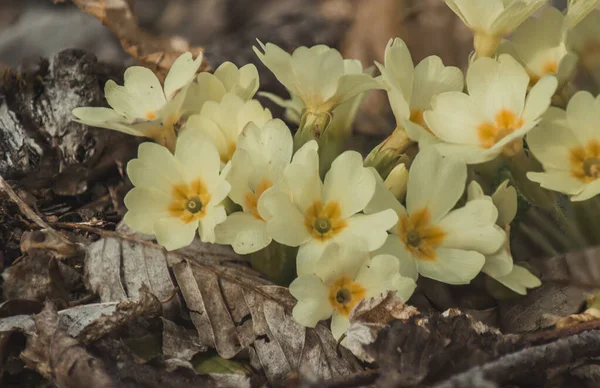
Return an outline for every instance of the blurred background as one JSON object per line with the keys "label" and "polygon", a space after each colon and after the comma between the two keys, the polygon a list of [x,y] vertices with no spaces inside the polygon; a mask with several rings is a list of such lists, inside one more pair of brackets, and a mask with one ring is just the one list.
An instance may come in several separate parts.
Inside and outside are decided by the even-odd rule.
{"label": "blurred background", "polygon": [[[361,60],[365,67],[371,66],[375,60],[382,62],[385,45],[390,38],[398,36],[406,41],[416,63],[428,55],[439,55],[446,64],[465,68],[468,56],[472,49],[471,34],[441,0],[136,0],[0,0],[0,68],[26,66],[66,48],[80,48],[93,52],[100,61],[120,67],[134,64],[135,60],[123,50],[118,38],[97,18],[77,7],[109,6],[126,2],[134,16],[127,24],[135,24],[157,39],[180,39],[191,47],[203,48],[208,65],[214,68],[227,59],[239,65],[255,62],[261,73],[261,89],[285,94],[265,67],[258,63],[252,49],[256,38],[275,43],[290,51],[301,45],[326,44],[338,48],[344,56]],[[383,135],[389,132],[390,114],[383,91],[369,95],[356,124],[357,132],[370,135]],[[560,8],[564,7],[566,0],[553,0],[554,5]]]}

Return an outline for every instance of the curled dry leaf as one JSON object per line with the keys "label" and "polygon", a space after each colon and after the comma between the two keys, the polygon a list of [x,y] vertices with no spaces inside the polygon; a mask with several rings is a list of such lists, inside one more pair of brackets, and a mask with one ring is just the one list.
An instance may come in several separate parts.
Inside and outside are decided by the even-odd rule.
{"label": "curled dry leaf", "polygon": [[59,316],[52,304],[48,303],[42,312],[34,317],[35,333],[28,336],[27,347],[20,356],[28,367],[36,370],[46,378],[54,382],[59,387],[73,387],[92,386],[100,388],[114,387],[112,381],[104,369],[103,363],[89,354],[78,342],[65,331],[59,327]]}
{"label": "curled dry leaf", "polygon": [[440,380],[453,374],[496,357],[514,346],[512,337],[503,335],[497,330],[488,327],[456,309],[451,309],[442,314],[436,313],[425,316],[419,315],[413,316],[406,322],[399,320],[394,321],[381,331],[375,342],[367,347],[368,354],[377,362],[381,369],[377,385],[381,387],[416,386]]}
{"label": "curled dry leaf", "polygon": [[[220,357],[228,360],[246,349],[250,353],[255,365],[262,369],[270,382],[282,382],[295,372],[312,378],[323,379],[340,376],[360,370],[355,358],[345,348],[339,348],[330,331],[322,324],[313,329],[308,329],[298,325],[293,319],[291,313],[295,301],[286,288],[271,285],[229,248],[197,241],[185,249],[167,252],[157,245],[139,237],[114,233],[90,245],[85,263],[86,278],[92,289],[99,294],[102,302],[119,301],[139,298],[139,289],[143,283],[162,302],[166,318],[179,316],[182,305],[175,291],[179,287],[192,321],[198,332],[197,345],[203,348],[214,348]],[[172,268],[176,284],[171,279],[168,267]]]}
{"label": "curled dry leaf", "polygon": [[376,339],[380,331],[387,326],[392,320],[397,319],[404,321],[415,315],[419,314],[419,311],[415,308],[406,304],[392,292],[388,292],[387,294],[372,298],[362,300],[352,311],[349,317],[350,325],[343,343],[358,358],[367,362],[373,362],[374,360],[365,350],[365,346],[372,344]]}
{"label": "curled dry leaf", "polygon": [[539,261],[541,276],[542,286],[529,291],[526,296],[514,300],[502,301],[500,305],[501,311],[500,315],[503,330],[507,332],[517,332],[532,331],[553,326],[563,317],[580,312],[587,298],[593,289],[600,289],[600,262],[597,257],[600,249],[596,247],[577,252],[572,252],[551,258]]}
{"label": "curled dry leaf", "polygon": [[97,18],[110,29],[113,34],[118,38],[124,50],[130,55],[138,60],[141,64],[154,70],[158,76],[164,78],[174,61],[181,54],[190,50],[195,57],[202,52],[202,48],[190,48],[188,42],[182,38],[178,37],[167,38],[154,36],[145,31],[138,26],[130,5],[126,0],[72,0],[78,7]]}

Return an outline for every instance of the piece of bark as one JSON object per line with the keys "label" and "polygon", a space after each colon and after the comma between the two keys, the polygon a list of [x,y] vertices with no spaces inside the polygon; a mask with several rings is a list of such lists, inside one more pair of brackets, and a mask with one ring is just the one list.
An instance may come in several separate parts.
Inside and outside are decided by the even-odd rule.
{"label": "piece of bark", "polygon": [[[94,55],[81,50],[68,49],[60,52],[48,59],[43,59],[26,69],[4,71],[0,87],[0,174],[6,179],[19,179],[25,177],[27,185],[34,188],[52,188],[59,195],[76,195],[87,191],[89,182],[114,169],[116,159],[127,159],[122,153],[123,149],[136,149],[132,145],[132,137],[109,130],[93,129],[73,121],[72,109],[82,106],[104,106],[103,85],[114,71],[98,62]],[[79,171],[74,177],[70,171],[74,169]]]}

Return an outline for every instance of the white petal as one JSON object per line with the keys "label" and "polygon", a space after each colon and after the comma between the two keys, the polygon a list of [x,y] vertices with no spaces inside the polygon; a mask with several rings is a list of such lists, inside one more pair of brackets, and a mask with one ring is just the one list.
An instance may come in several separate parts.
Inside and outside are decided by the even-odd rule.
{"label": "white petal", "polygon": [[248,254],[262,249],[270,244],[271,240],[267,233],[266,226],[266,222],[257,218],[250,214],[242,212],[235,212],[227,217],[224,222],[216,226],[215,231],[217,243],[231,245],[236,253],[241,254]]}
{"label": "white petal", "polygon": [[209,137],[203,135],[202,131],[193,129],[188,129],[179,135],[176,146],[175,156],[181,163],[189,182],[193,181],[197,179],[201,179],[207,187],[209,191],[213,191],[219,183],[220,160],[219,153]]}
{"label": "white petal", "polygon": [[517,194],[516,189],[512,186],[508,186],[508,179],[499,185],[492,197],[493,202],[498,210],[498,217],[497,224],[501,226],[505,226],[509,225],[517,214],[518,206]]}
{"label": "white petal", "polygon": [[585,185],[582,191],[578,194],[572,197],[571,198],[572,201],[582,201],[587,200],[593,197],[594,197],[600,193],[600,180],[596,180],[594,181],[589,183]]}
{"label": "white petal", "polygon": [[246,126],[238,139],[237,149],[247,150],[256,164],[261,165],[260,168],[268,169],[264,173],[269,176],[274,184],[278,181],[283,173],[284,168],[290,163],[293,149],[293,141],[291,133],[289,129],[284,122],[278,119],[269,120],[261,129],[252,122]]}
{"label": "white petal", "polygon": [[569,195],[573,195],[581,193],[586,185],[573,177],[569,172],[551,170],[545,173],[529,172],[527,174],[527,178],[534,182],[540,183],[541,187],[551,190],[558,191]]}
{"label": "white petal", "polygon": [[571,98],[567,107],[567,119],[570,127],[576,136],[582,144],[587,144],[589,140],[594,140],[598,139],[598,122],[600,122],[600,98],[595,98],[588,92],[584,91],[580,91]]}
{"label": "white petal", "polygon": [[325,285],[330,285],[343,276],[355,279],[363,264],[371,259],[365,247],[360,240],[351,242],[348,242],[342,245],[335,243],[328,244],[320,257],[315,264],[314,269],[316,275],[322,280]]}
{"label": "white petal", "polygon": [[138,151],[138,158],[130,161],[127,166],[127,175],[135,186],[140,187],[155,188],[171,195],[173,186],[185,182],[185,177],[181,167],[173,156],[166,148],[154,143],[146,142],[140,145]]}
{"label": "white petal", "polygon": [[570,170],[570,154],[569,149],[580,146],[578,140],[569,126],[567,120],[565,111],[557,108],[551,107],[546,113],[539,125],[531,130],[526,137],[529,148],[537,159],[542,163],[545,168],[558,169],[567,171]]}
{"label": "white petal", "polygon": [[420,62],[415,69],[413,95],[411,101],[411,108],[415,109],[426,110],[430,108],[432,98],[440,93],[454,91],[461,92],[464,87],[463,73],[459,68],[450,66],[445,67],[441,59],[437,56],[429,56]]}
{"label": "white petal", "polygon": [[206,214],[199,222],[198,233],[201,241],[207,243],[215,243],[216,239],[215,231],[215,227],[226,220],[227,215],[223,205],[219,205],[215,206],[209,203]]}
{"label": "white petal", "polygon": [[267,228],[268,234],[275,240],[289,246],[298,246],[305,243],[311,239],[311,237],[304,224],[304,216],[292,202],[287,194],[275,190],[263,193],[264,206],[273,217],[268,221]]}
{"label": "white petal", "polygon": [[391,208],[377,213],[367,215],[363,214],[357,214],[347,219],[348,226],[337,236],[335,237],[336,241],[346,241],[360,238],[364,240],[367,245],[368,250],[372,251],[381,247],[384,243],[387,237],[387,230],[393,227],[398,221],[398,216]]}
{"label": "white petal", "polygon": [[473,251],[467,251],[459,249],[447,248],[439,248],[436,252],[438,257],[434,260],[418,260],[418,267],[419,273],[423,276],[446,283],[459,285],[462,284],[468,284],[481,270],[485,262],[485,257],[480,253]]}
{"label": "white petal", "polygon": [[526,295],[527,291],[526,288],[532,288],[539,287],[542,283],[537,277],[530,273],[527,269],[523,267],[518,265],[514,265],[511,273],[505,276],[501,277],[496,277],[495,279],[508,288],[522,295]]}
{"label": "white petal", "polygon": [[[139,106],[138,109],[145,113],[150,112],[155,112],[161,109],[164,105],[166,101],[161,84],[155,74],[147,68],[139,66],[131,66],[124,73],[124,86],[127,91]],[[109,104],[114,107],[109,100]],[[108,95],[105,97],[108,99]]]}
{"label": "white petal", "polygon": [[400,124],[404,127],[407,134],[410,139],[419,143],[419,147],[423,148],[430,145],[440,142],[439,138],[434,135],[421,126],[405,118]]}
{"label": "white petal", "polygon": [[415,281],[411,278],[407,278],[400,275],[400,265],[398,259],[391,255],[377,255],[368,262],[363,265],[355,280],[363,286],[367,291],[365,298],[370,298],[375,297],[389,291],[396,291],[399,297],[404,301],[408,300],[416,287]]}
{"label": "white petal", "polygon": [[331,241],[321,241],[313,239],[299,247],[296,259],[297,272],[298,276],[315,273],[316,269],[315,265],[322,255],[327,246],[331,244]]}
{"label": "white petal", "polygon": [[382,211],[388,209],[394,210],[399,217],[406,215],[406,210],[402,204],[397,200],[389,189],[385,185],[383,180],[375,168],[369,168],[376,181],[375,192],[370,202],[364,209],[364,214],[370,214]]}
{"label": "white petal", "polygon": [[467,176],[467,169],[466,165],[451,158],[441,156],[434,148],[428,147],[419,152],[412,165],[409,174],[407,197],[406,201],[408,213],[411,214],[417,210],[427,207],[431,213],[431,222],[435,223],[450,211],[464,192]]}
{"label": "white petal", "polygon": [[493,121],[497,113],[503,110],[507,110],[520,117],[523,110],[527,90],[529,83],[529,76],[523,67],[513,58],[507,54],[501,54],[498,61],[491,58],[481,58],[477,60],[471,65],[467,74],[467,83],[469,94],[473,100],[483,111],[488,121]]}
{"label": "white petal", "polygon": [[336,158],[333,162],[329,171],[326,175],[323,190],[323,197],[326,202],[335,201],[340,205],[342,218],[346,218],[364,209],[373,196],[375,189],[375,179],[370,171],[363,167],[363,161],[362,157],[358,152],[352,151],[346,151]]}
{"label": "white petal", "polygon": [[503,244],[505,240],[505,233],[500,228],[495,225],[498,213],[496,208],[492,202],[486,199],[478,199],[467,202],[464,207],[452,211],[439,222],[438,226],[442,228],[446,233],[442,245],[444,247],[478,251],[484,254],[491,254],[498,250]]}
{"label": "white petal", "polygon": [[383,88],[377,81],[367,74],[346,74],[339,78],[337,89],[335,94],[332,99],[336,106],[343,103],[363,92],[374,89],[381,89]]}
{"label": "white petal", "polygon": [[415,258],[406,249],[404,245],[400,240],[398,236],[392,234],[388,236],[383,246],[379,249],[372,253],[372,256],[385,255],[391,255],[397,258],[400,264],[399,271],[402,276],[417,280],[418,274],[417,264]]}
{"label": "white petal", "polygon": [[295,204],[302,213],[305,214],[308,208],[316,202],[322,202],[322,187],[323,185],[317,171],[313,171],[304,165],[291,164],[286,167],[284,174],[284,186],[290,193]]}
{"label": "white petal", "polygon": [[197,222],[184,223],[179,218],[171,217],[163,218],[154,223],[154,230],[158,243],[164,246],[169,251],[170,251],[188,246],[193,241],[198,224]]}
{"label": "white petal", "polygon": [[90,126],[120,131],[124,133],[136,136],[146,136],[143,132],[136,130],[132,123],[132,121],[119,114],[112,109],[100,107],[81,107],[73,109],[72,113],[77,118],[76,122]]}
{"label": "white petal", "polygon": [[432,110],[424,112],[424,119],[427,125],[434,134],[439,138],[447,142],[460,144],[479,145],[480,141],[477,134],[477,128],[483,123],[488,120],[479,109],[475,103],[473,98],[463,93],[457,92],[447,92],[437,95],[432,101]]}
{"label": "white petal", "polygon": [[513,1],[509,3],[504,2],[506,5],[504,10],[492,24],[492,31],[496,31],[498,33],[509,34],[538,9],[546,4],[548,0],[527,0],[523,1]]}
{"label": "white petal", "polygon": [[522,117],[524,121],[533,121],[537,119],[545,112],[546,112],[551,103],[551,99],[558,85],[556,77],[552,76],[545,76],[533,86],[528,95],[525,104],[525,106]]}
{"label": "white petal", "polygon": [[393,38],[388,41],[385,51],[385,67],[376,63],[380,70],[386,83],[387,83],[404,95],[407,101],[411,100],[413,88],[413,80],[414,66],[410,52],[402,39],[398,38]]}
{"label": "white petal", "polygon": [[334,311],[328,300],[328,289],[319,278],[312,274],[298,277],[289,285],[289,291],[298,301],[292,312],[294,319],[301,325],[314,328],[319,321],[329,318]]}
{"label": "white petal", "polygon": [[291,55],[274,44],[268,43],[265,46],[262,42],[258,41],[263,51],[261,52],[257,47],[253,47],[253,50],[266,67],[274,74],[278,81],[295,94],[298,94],[298,88],[295,77],[295,72],[293,71]]}
{"label": "white petal", "polygon": [[331,329],[333,337],[337,340],[341,338],[343,334],[345,334],[349,326],[349,322],[348,318],[337,313],[333,313],[331,324]]}
{"label": "white petal", "polygon": [[303,145],[299,150],[294,153],[292,160],[292,164],[298,164],[305,165],[313,171],[318,171],[318,166],[319,162],[318,157],[318,144],[315,140],[311,140]]}
{"label": "white petal", "polygon": [[513,268],[513,261],[512,257],[506,248],[504,246],[494,253],[490,255],[486,255],[486,260],[484,266],[481,271],[495,278],[505,276],[511,272]]}
{"label": "white petal", "polygon": [[144,234],[154,234],[154,230],[153,225],[156,220],[170,216],[168,209],[171,197],[163,192],[155,189],[139,188],[134,188],[128,192],[124,199],[124,203],[128,210],[123,220],[130,226],[137,231]]}
{"label": "white petal", "polygon": [[484,31],[489,31],[493,22],[502,14],[504,7],[502,0],[486,0],[485,2],[466,0],[446,0],[446,2],[451,9],[461,17],[467,26],[473,29],[480,29]]}
{"label": "white petal", "polygon": [[201,133],[206,137],[208,137],[217,149],[219,154],[220,160],[225,161],[229,156],[231,141],[222,130],[218,124],[218,123],[207,117],[198,114],[189,117],[186,123],[182,128],[180,132],[181,136],[189,131],[194,131],[194,133]]}
{"label": "white petal", "polygon": [[177,92],[185,86],[193,81],[196,73],[201,65],[203,57],[202,52],[194,59],[190,51],[179,56],[173,63],[164,81],[164,92],[168,100],[171,100]]}
{"label": "white petal", "polygon": [[447,157],[451,157],[468,165],[484,163],[497,157],[501,153],[502,149],[500,148],[494,150],[494,152],[490,152],[490,149],[486,149],[479,146],[473,145],[450,144],[438,142],[432,145],[440,154]]}

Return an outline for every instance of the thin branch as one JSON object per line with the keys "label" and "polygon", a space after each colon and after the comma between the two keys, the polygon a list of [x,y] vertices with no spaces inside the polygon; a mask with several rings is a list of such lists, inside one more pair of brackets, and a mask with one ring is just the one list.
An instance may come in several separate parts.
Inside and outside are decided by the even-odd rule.
{"label": "thin branch", "polygon": [[482,386],[482,383],[493,383],[504,384],[525,376],[536,370],[542,371],[554,366],[569,364],[583,358],[600,356],[600,330],[593,330],[567,337],[548,344],[527,348],[511,354],[506,355],[498,359],[470,369],[432,387],[435,388],[473,388]]}
{"label": "thin branch", "polygon": [[[118,38],[124,50],[142,64],[154,70],[159,76],[164,77],[175,59],[183,52],[190,51],[196,56],[204,50],[198,47],[190,47],[188,42],[184,39],[179,37],[157,37],[139,27],[130,6],[128,0],[71,0],[79,8],[97,18]],[[208,66],[204,59],[201,70],[205,70]]]}
{"label": "thin branch", "polygon": [[28,205],[20,198],[12,188],[4,179],[1,175],[0,177],[0,191],[4,191],[14,203],[18,206],[22,213],[24,215],[31,221],[38,225],[42,229],[47,231],[56,237],[62,242],[68,245],[74,245],[70,240],[54,229],[47,223]]}

